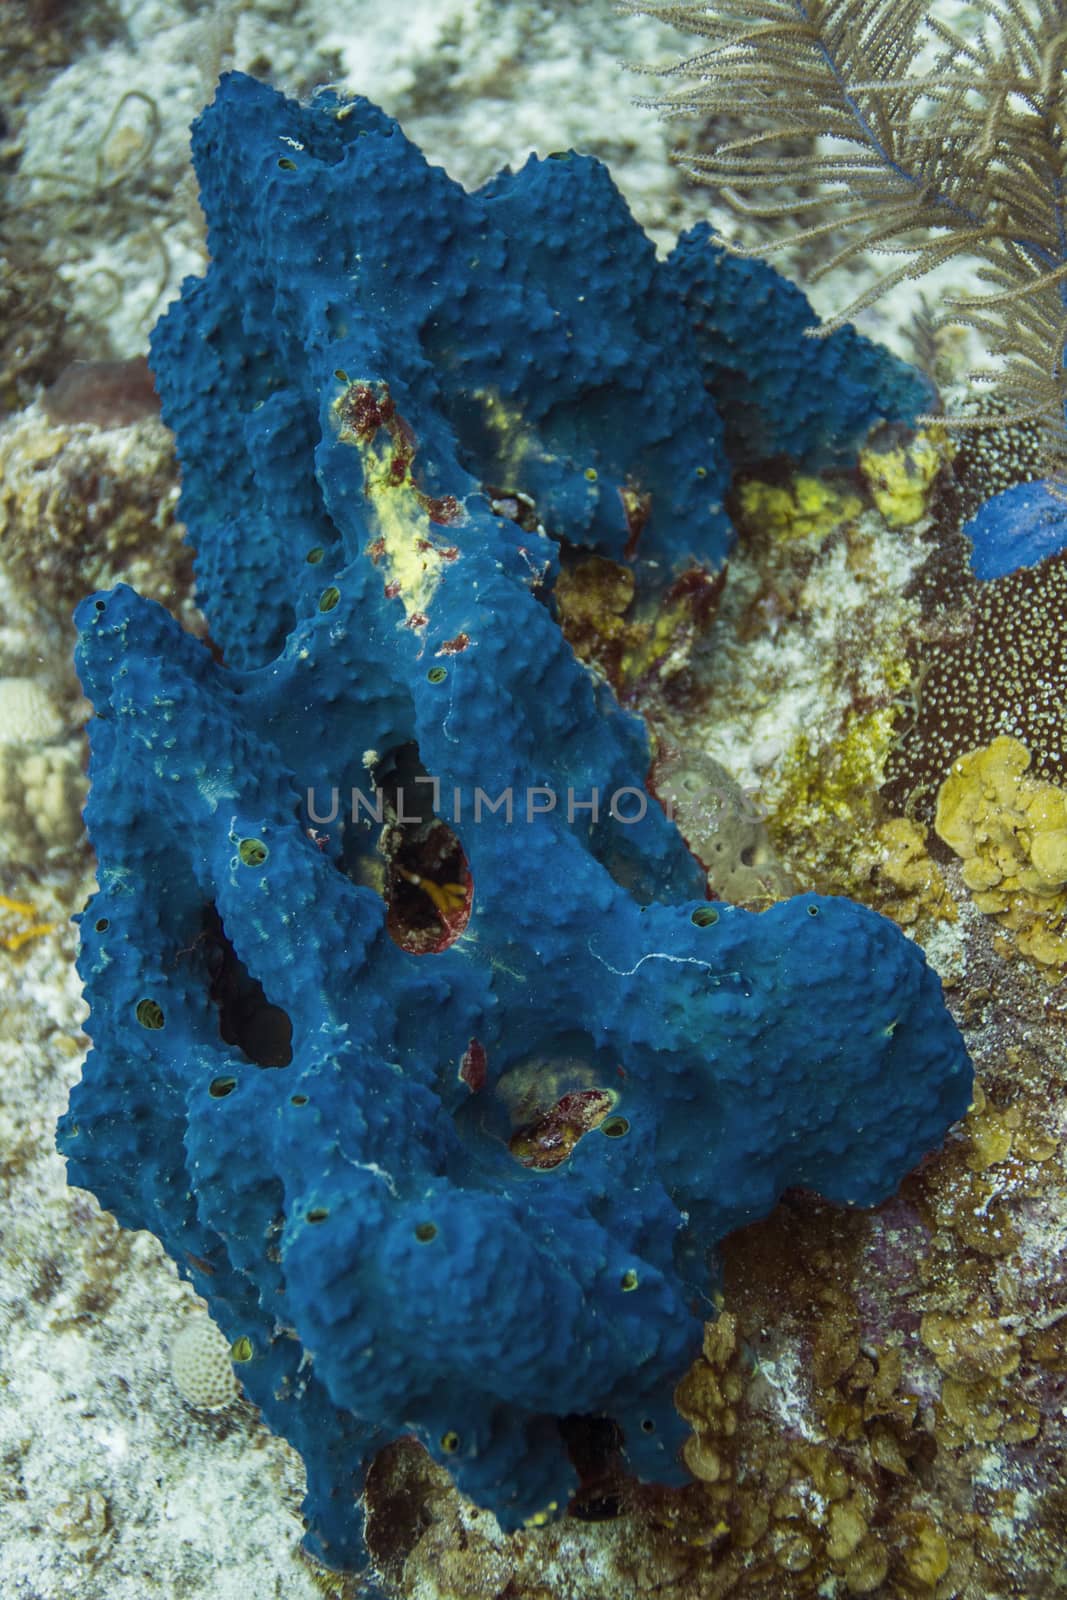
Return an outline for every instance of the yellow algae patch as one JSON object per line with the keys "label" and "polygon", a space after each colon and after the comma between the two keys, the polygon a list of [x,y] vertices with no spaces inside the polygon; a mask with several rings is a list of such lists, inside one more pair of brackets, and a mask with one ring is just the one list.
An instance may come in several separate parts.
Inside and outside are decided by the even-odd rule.
{"label": "yellow algae patch", "polygon": [[1019,1335],[1010,1327],[1006,1327],[979,1302],[966,1308],[962,1315],[928,1311],[921,1317],[920,1338],[945,1375],[969,1383],[988,1378],[1003,1378],[1014,1372],[1020,1364],[1021,1350]]}
{"label": "yellow algae patch", "polygon": [[841,732],[824,742],[805,730],[796,736],[767,794],[772,810],[766,824],[776,848],[803,881],[813,886],[834,885],[835,891],[863,898],[872,872],[882,854],[876,839],[877,797],[887,751],[891,747],[895,710],[889,706],[849,716]]}
{"label": "yellow algae patch", "polygon": [[872,445],[859,452],[859,466],[874,503],[888,525],[893,528],[906,526],[919,520],[925,513],[929,491],[943,463],[951,459],[954,448],[943,425],[936,424],[918,434],[906,445],[896,444],[885,450]]}
{"label": "yellow algae patch", "polygon": [[859,495],[836,487],[817,477],[799,474],[787,486],[752,480],[742,486],[740,495],[742,518],[745,523],[785,542],[801,541],[818,545],[843,522],[857,518],[863,507]]}
{"label": "yellow algae patch", "polygon": [[737,1444],[738,1410],[744,1389],[741,1341],[735,1316],[724,1311],[716,1321],[705,1324],[703,1352],[679,1383],[675,1392],[675,1405],[680,1414],[694,1429],[684,1445],[683,1456],[691,1472],[704,1483],[718,1486],[732,1483]]}
{"label": "yellow algae patch", "polygon": [[979,910],[997,918],[1001,925],[1015,933],[1018,950],[1045,967],[1067,964],[1067,790],[1027,777],[1031,754],[1019,740],[1003,736],[957,760],[938,793],[935,827],[939,836],[963,860],[963,877]]}
{"label": "yellow algae patch", "polygon": [[894,817],[878,826],[876,837],[885,853],[878,867],[878,876],[887,889],[888,899],[878,907],[901,925],[910,926],[924,915],[951,922],[958,920],[956,906],[948,891],[942,871],[926,850],[926,830],[912,819]]}
{"label": "yellow algae patch", "polygon": [[[965,1127],[969,1145],[965,1160],[971,1172],[984,1172],[1006,1161],[1011,1157],[1018,1133],[1023,1127],[1023,1113],[1017,1105],[1000,1108],[989,1100],[981,1086],[976,1081],[973,1091],[973,1101],[966,1118]],[[1031,1135],[1036,1131],[1027,1129],[1020,1141],[1020,1156],[1027,1160],[1046,1160],[1055,1150],[1055,1144]]]}

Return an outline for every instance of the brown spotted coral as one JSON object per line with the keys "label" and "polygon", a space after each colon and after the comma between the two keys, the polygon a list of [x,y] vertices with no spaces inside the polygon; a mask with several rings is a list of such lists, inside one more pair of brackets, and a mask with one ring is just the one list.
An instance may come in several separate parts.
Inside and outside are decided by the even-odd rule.
{"label": "brown spotted coral", "polygon": [[892,806],[929,822],[932,818],[937,792],[957,759],[1002,735],[1022,741],[1029,750],[1033,775],[1057,783],[1067,782],[1067,632],[1062,621],[1067,611],[1067,551],[984,584],[961,575],[959,606],[935,618],[919,651],[909,695],[908,717],[887,760],[884,794]]}

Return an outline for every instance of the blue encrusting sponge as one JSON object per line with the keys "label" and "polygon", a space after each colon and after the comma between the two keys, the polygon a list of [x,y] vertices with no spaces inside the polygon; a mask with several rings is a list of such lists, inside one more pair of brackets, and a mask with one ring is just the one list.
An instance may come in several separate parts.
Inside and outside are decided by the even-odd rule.
{"label": "blue encrusting sponge", "polygon": [[[90,1188],[124,1225],[154,1231],[241,1351],[244,1388],[306,1460],[310,1546],[336,1566],[366,1565],[360,1495],[367,1463],[386,1442],[411,1432],[508,1529],[563,1508],[576,1481],[557,1422],[575,1412],[615,1418],[634,1472],[664,1482],[683,1478],[672,1389],[699,1348],[716,1243],[798,1184],[856,1206],[882,1200],[968,1105],[971,1067],[923,953],[886,920],[848,901],[801,895],[758,916],[706,901],[703,874],[643,786],[650,758],[644,728],[571,653],[549,605],[560,540],[675,570],[722,561],[732,536],[721,503],[733,465],[715,397],[732,393],[764,451],[833,455],[880,416],[906,417],[927,402],[920,380],[863,340],[805,341],[810,313],[770,270],[736,264],[693,234],[660,263],[600,164],[580,156],[534,161],[466,195],[372,106],[324,94],[302,109],[251,78],[227,76],[194,133],[212,263],[156,328],[152,364],[183,463],[183,502],[215,654],[125,586],[81,604],[78,668],[95,709],[88,818],[101,884],[80,923],[93,1048],[59,1133],[72,1182]],[[737,285],[755,285],[769,310],[753,323]],[[734,348],[741,333],[759,349],[746,381]],[[398,913],[402,898],[424,914],[421,943]],[[836,362],[843,414],[819,373]]]}

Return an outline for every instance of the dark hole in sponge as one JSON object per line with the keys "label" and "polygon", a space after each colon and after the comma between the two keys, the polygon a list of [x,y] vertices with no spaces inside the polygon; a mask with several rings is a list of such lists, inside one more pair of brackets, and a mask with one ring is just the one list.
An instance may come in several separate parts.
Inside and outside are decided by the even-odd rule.
{"label": "dark hole in sponge", "polygon": [[292,1062],[292,1024],[285,1010],[269,1001],[261,985],[241,961],[226,934],[216,907],[212,903],[205,912],[204,929],[211,998],[218,1010],[220,1037],[228,1044],[239,1048],[248,1060],[261,1067],[282,1067]]}
{"label": "dark hole in sponge", "polygon": [[471,912],[473,888],[469,866],[457,834],[431,809],[435,791],[420,759],[417,745],[410,741],[391,750],[373,769],[374,783],[383,796],[385,825],[377,849],[386,860],[385,887],[388,933],[401,948],[413,954],[438,953],[452,944],[466,928]]}
{"label": "dark hole in sponge", "polygon": [[613,1519],[625,1510],[626,1482],[625,1462],[622,1455],[623,1437],[618,1427],[610,1418],[572,1414],[560,1419],[558,1426],[572,1463],[578,1472],[580,1481],[568,1509],[570,1515],[584,1521],[601,1521]]}

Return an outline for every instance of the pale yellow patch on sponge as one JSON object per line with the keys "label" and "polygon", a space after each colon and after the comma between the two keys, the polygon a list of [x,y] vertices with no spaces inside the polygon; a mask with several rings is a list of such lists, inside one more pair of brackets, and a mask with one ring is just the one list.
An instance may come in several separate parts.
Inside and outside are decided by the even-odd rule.
{"label": "pale yellow patch on sponge", "polygon": [[[412,471],[417,451],[417,437],[397,410],[386,382],[352,380],[340,369],[335,376],[345,385],[333,402],[332,410],[340,443],[357,448],[362,459],[364,496],[375,514],[377,533],[365,552],[377,564],[385,563],[384,576],[387,597],[401,599],[405,609],[405,624],[410,627],[424,627],[444,563],[459,559],[458,546],[438,540],[437,529],[461,526],[468,518],[464,504],[452,494],[434,496],[420,487]],[[338,600],[337,590],[326,590],[319,609],[329,611]]]}
{"label": "pale yellow patch on sponge", "polygon": [[979,910],[994,917],[1016,936],[1018,950],[1046,968],[1067,965],[1067,790],[1027,777],[1031,754],[1019,740],[1001,735],[989,745],[959,758],[939,790],[935,822],[936,833],[963,860],[963,877]]}
{"label": "pale yellow patch on sponge", "polygon": [[[525,474],[523,470],[528,462],[555,459],[546,452],[535,428],[528,422],[520,408],[507,403],[496,389],[473,390],[469,398],[480,407],[482,425],[489,441],[495,467],[501,486],[523,482]],[[596,474],[593,470],[590,483],[596,482]],[[595,492],[590,486],[589,492],[592,497]]]}
{"label": "pale yellow patch on sponge", "polygon": [[426,617],[441,576],[443,561],[442,551],[432,537],[429,520],[409,475],[400,484],[391,481],[391,452],[371,446],[365,454],[365,491],[375,511],[377,532],[384,545],[385,573],[388,584],[402,600],[408,620]]}

